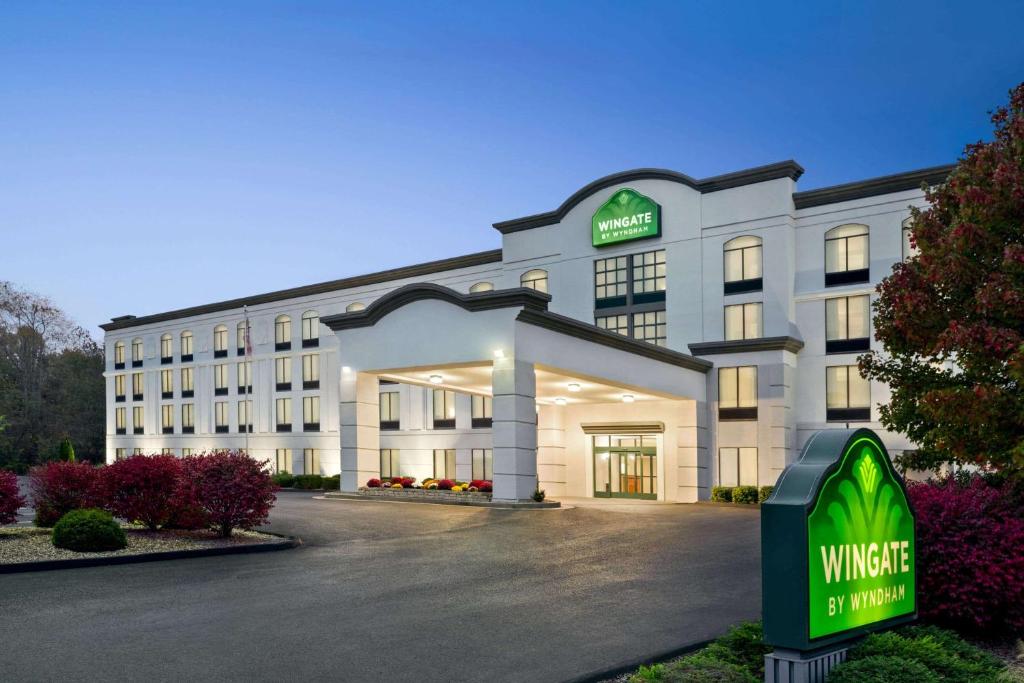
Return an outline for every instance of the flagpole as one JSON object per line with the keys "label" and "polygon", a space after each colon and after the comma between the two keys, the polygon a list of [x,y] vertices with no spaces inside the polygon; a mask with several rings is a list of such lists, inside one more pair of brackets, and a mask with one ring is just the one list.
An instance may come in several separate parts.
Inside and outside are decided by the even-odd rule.
{"label": "flagpole", "polygon": [[249,449],[249,436],[253,423],[251,396],[252,374],[251,360],[252,350],[250,339],[250,324],[248,315],[247,306],[243,306],[245,329],[244,333],[245,337],[245,361],[244,374],[246,381],[246,416],[245,437],[245,450],[247,456],[251,456]]}

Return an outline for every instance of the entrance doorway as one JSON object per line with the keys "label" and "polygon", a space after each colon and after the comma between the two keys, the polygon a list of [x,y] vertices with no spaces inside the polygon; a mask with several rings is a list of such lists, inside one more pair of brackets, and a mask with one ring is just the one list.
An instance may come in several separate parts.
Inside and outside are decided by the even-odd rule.
{"label": "entrance doorway", "polygon": [[657,441],[655,436],[633,435],[593,435],[594,482],[594,497],[633,498],[657,500]]}

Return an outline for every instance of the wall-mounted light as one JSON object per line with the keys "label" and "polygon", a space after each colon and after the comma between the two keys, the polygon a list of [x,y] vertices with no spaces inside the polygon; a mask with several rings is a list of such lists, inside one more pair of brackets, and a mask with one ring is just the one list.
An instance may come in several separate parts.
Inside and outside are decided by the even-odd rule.
{"label": "wall-mounted light", "polygon": [[342,368],[342,372],[346,374],[348,374],[352,372],[352,368],[349,366],[343,366]]}
{"label": "wall-mounted light", "polygon": [[493,353],[495,359],[503,359],[505,356],[503,349],[498,348],[500,349],[495,349]]}
{"label": "wall-mounted light", "polygon": [[569,383],[567,386],[568,391],[573,392],[580,392],[581,390],[581,386],[577,383]]}
{"label": "wall-mounted light", "polygon": [[632,403],[635,401],[635,397],[631,394],[623,394],[621,398],[622,402],[627,403]]}
{"label": "wall-mounted light", "polygon": [[567,402],[565,398],[561,397],[558,397],[554,399],[555,404],[560,406],[564,406]]}
{"label": "wall-mounted light", "polygon": [[429,381],[433,384],[441,384],[443,381],[442,375],[434,374],[429,376]]}

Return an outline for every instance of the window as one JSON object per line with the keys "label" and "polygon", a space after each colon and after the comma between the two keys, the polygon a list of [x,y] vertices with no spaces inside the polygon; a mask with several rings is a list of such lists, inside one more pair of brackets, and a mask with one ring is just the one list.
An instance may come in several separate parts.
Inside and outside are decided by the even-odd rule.
{"label": "window", "polygon": [[227,356],[228,342],[228,331],[226,325],[219,325],[214,328],[213,339],[214,358],[221,358]]}
{"label": "window", "polygon": [[302,316],[302,348],[311,348],[319,346],[319,314],[315,311],[306,311]]}
{"label": "window", "polygon": [[546,270],[540,269],[533,269],[523,274],[520,279],[520,286],[544,293],[548,293],[548,274]]}
{"label": "window", "polygon": [[161,336],[160,344],[161,352],[161,364],[170,364],[173,360],[173,342],[171,334],[165,334]]}
{"label": "window", "polygon": [[221,364],[213,366],[214,376],[215,395],[227,395],[228,391],[228,364]]}
{"label": "window", "polygon": [[135,456],[139,455],[143,455],[143,449],[140,447],[135,447],[137,448],[133,448],[132,455]]}
{"label": "window", "polygon": [[755,236],[741,236],[728,241],[724,245],[724,294],[730,294],[762,290],[762,239]]}
{"label": "window", "polygon": [[719,368],[719,420],[757,420],[757,366],[742,366],[742,367]]}
{"label": "window", "polygon": [[455,429],[455,394],[453,390],[438,389],[434,389],[432,393],[433,411],[433,429]]}
{"label": "window", "polygon": [[726,341],[761,338],[762,334],[762,304],[758,302],[736,305],[724,306],[725,336]]}
{"label": "window", "polygon": [[141,367],[143,364],[143,341],[141,338],[137,338],[132,341],[132,367]]}
{"label": "window", "polygon": [[114,346],[114,365],[115,369],[124,369],[125,365],[125,344],[121,341],[117,341]]}
{"label": "window", "polygon": [[354,302],[347,305],[345,309],[347,313],[356,312],[360,311],[365,310],[366,306],[363,302]]}
{"label": "window", "polygon": [[144,434],[144,410],[142,406],[133,407],[133,434]]}
{"label": "window", "polygon": [[471,479],[476,480],[493,480],[493,460],[492,449],[472,449],[472,466]]}
{"label": "window", "polygon": [[843,422],[856,421],[870,421],[870,382],[861,376],[856,365],[850,366],[831,366],[826,368],[826,420]]}
{"label": "window", "polygon": [[193,334],[189,331],[183,331],[180,336],[180,344],[181,362],[189,362],[193,360]]}
{"label": "window", "polygon": [[181,394],[182,398],[189,398],[194,396],[194,379],[193,368],[181,368]]}
{"label": "window", "polygon": [[756,447],[728,447],[719,449],[719,486],[758,486],[758,456]]}
{"label": "window", "polygon": [[251,434],[252,430],[252,400],[244,400],[237,403],[238,430],[243,433],[247,431]]}
{"label": "window", "polygon": [[303,448],[303,454],[304,474],[321,474],[319,454],[319,449],[311,448]]}
{"label": "window", "polygon": [[161,455],[174,455],[174,449],[165,447],[166,448],[161,448]]}
{"label": "window", "polygon": [[187,434],[194,433],[194,404],[190,403],[184,403],[181,407],[181,413],[182,433]]}
{"label": "window", "polygon": [[144,392],[143,389],[144,384],[143,379],[143,373],[132,373],[132,385],[133,401],[142,401]]}
{"label": "window", "polygon": [[291,389],[292,358],[288,357],[279,357],[275,359],[275,375],[276,389],[279,391],[286,391]]}
{"label": "window", "polygon": [[472,395],[472,428],[488,428],[492,426],[492,397],[480,395]]}
{"label": "window", "polygon": [[115,408],[115,433],[121,435],[126,434],[126,408],[122,407]]}
{"label": "window", "polygon": [[870,346],[870,302],[869,295],[826,299],[826,353],[842,353],[868,350]]}
{"label": "window", "polygon": [[400,429],[400,392],[384,392],[380,394],[380,405],[379,403],[380,417],[379,428],[382,430],[395,430]]}
{"label": "window", "polygon": [[275,468],[277,473],[290,472],[292,468],[292,450],[288,448],[279,448],[275,450]]}
{"label": "window", "polygon": [[125,375],[122,374],[114,376],[115,394],[115,402],[124,402],[126,399],[126,384]]}
{"label": "window", "polygon": [[491,282],[484,281],[478,282],[472,285],[469,290],[470,293],[478,293],[492,291],[494,290],[494,286]]}
{"label": "window", "polygon": [[182,448],[182,456],[185,457],[191,456],[193,453],[193,449],[191,448]]}
{"label": "window", "polygon": [[291,320],[289,316],[285,315],[280,315],[275,320],[275,350],[289,350],[291,347]]}
{"label": "window", "polygon": [[115,448],[115,460],[121,460],[125,459],[126,455],[126,448]]}
{"label": "window", "polygon": [[436,479],[456,479],[456,453],[455,449],[434,449],[434,466],[433,477]]}
{"label": "window", "polygon": [[237,362],[236,372],[237,376],[237,389],[240,394],[252,392],[252,361]]}
{"label": "window", "polygon": [[651,311],[633,314],[633,337],[638,340],[648,342],[660,346],[666,346],[667,337],[666,313],[663,309],[659,311]]}
{"label": "window", "polygon": [[161,397],[165,399],[173,398],[174,387],[173,376],[174,378],[173,370],[167,369],[161,371]]}
{"label": "window", "polygon": [[595,317],[595,324],[602,329],[617,333],[625,336],[629,336],[629,316],[624,314],[622,315],[601,316]]}
{"label": "window", "polygon": [[281,432],[288,432],[292,431],[292,411],[290,398],[278,398],[275,402],[276,424],[276,431]]}
{"label": "window", "polygon": [[246,355],[247,343],[247,335],[251,334],[251,327],[247,325],[247,321],[243,320],[236,325],[236,355],[241,356]]}
{"label": "window", "polygon": [[302,398],[303,404],[303,431],[320,431],[320,400],[318,396],[307,396]]}
{"label": "window", "polygon": [[837,227],[830,230],[825,234],[825,285],[830,286],[864,282],[869,282],[869,239],[867,226],[851,224]]}
{"label": "window", "polygon": [[599,301],[622,299],[623,305],[628,294],[628,255],[609,258],[599,259],[594,262],[595,270],[595,299]]}
{"label": "window", "polygon": [[167,434],[173,434],[174,430],[174,406],[171,404],[165,404],[161,406],[161,419],[162,433]]}
{"label": "window", "polygon": [[302,373],[303,389],[318,389],[320,386],[320,367],[318,354],[308,354],[302,356]]}
{"label": "window", "polygon": [[388,478],[400,476],[400,453],[399,449],[380,449],[380,476],[383,478]]}
{"label": "window", "polygon": [[905,261],[918,255],[919,251],[913,237],[912,228],[913,218],[907,218],[902,223],[902,259]]}
{"label": "window", "polygon": [[635,303],[643,303],[649,301],[664,301],[664,293],[666,289],[666,262],[664,249],[651,252],[632,255],[632,263],[633,275],[632,280],[633,298]]}
{"label": "window", "polygon": [[220,401],[214,403],[215,411],[215,433],[225,433],[229,431],[228,404],[226,401]]}

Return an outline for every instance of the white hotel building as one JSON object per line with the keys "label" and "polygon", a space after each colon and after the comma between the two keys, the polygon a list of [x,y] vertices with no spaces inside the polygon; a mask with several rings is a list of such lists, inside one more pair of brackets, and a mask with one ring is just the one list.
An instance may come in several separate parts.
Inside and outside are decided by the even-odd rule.
{"label": "white hotel building", "polygon": [[[796,191],[802,167],[790,161],[700,180],[672,171],[642,168],[601,178],[580,189],[552,211],[494,224],[502,239],[501,249],[152,315],[116,317],[102,327],[106,331],[107,461],[137,452],[180,454],[245,446],[248,423],[248,450],[280,472],[342,474],[342,490],[353,490],[377,476],[494,478],[495,500],[525,500],[539,486],[551,496],[620,496],[684,502],[707,498],[713,485],[771,485],[814,430],[852,426],[880,429],[877,406],[889,398],[886,386],[859,378],[856,355],[877,345],[871,334],[870,305],[875,286],[907,252],[906,225],[911,206],[924,206],[922,183],[940,184],[951,170],[945,166],[804,192]],[[912,447],[899,435],[881,432],[891,453]],[[252,356],[246,362],[243,306],[251,323]]]}

